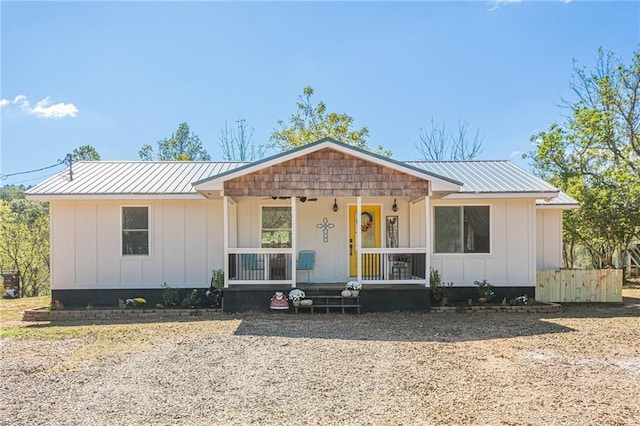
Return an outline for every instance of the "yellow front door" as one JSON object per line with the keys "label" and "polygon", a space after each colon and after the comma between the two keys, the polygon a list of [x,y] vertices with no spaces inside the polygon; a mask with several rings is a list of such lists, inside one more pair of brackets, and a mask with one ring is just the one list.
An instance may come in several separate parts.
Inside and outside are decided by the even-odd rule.
{"label": "yellow front door", "polygon": [[[362,248],[381,248],[381,206],[362,205],[361,210],[361,226]],[[357,276],[357,257],[355,228],[356,224],[357,206],[349,206],[349,232],[350,276]],[[378,256],[374,256],[373,262],[367,262],[367,274],[379,274],[379,265]]]}

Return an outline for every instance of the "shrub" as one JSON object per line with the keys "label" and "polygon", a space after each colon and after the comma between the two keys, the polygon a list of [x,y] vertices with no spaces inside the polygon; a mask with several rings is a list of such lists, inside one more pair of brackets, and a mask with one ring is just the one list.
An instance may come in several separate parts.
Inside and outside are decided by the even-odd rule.
{"label": "shrub", "polygon": [[488,302],[491,302],[495,296],[495,293],[491,284],[486,280],[480,281],[474,281],[474,285],[478,286],[478,294],[480,298],[486,298]]}
{"label": "shrub", "polygon": [[431,268],[430,271],[430,288],[432,291],[434,300],[441,301],[442,297],[443,297],[442,292],[442,283],[440,274],[438,270]]}
{"label": "shrub", "polygon": [[187,307],[193,307],[198,306],[201,302],[201,298],[197,289],[193,289],[192,291],[188,293],[181,303],[182,306]]}
{"label": "shrub", "polygon": [[451,290],[454,284],[453,282],[443,283],[439,271],[435,269],[431,268],[430,271],[430,288],[432,291],[434,301],[439,302],[440,306],[444,306],[450,302],[452,294]]}
{"label": "shrub", "polygon": [[51,311],[58,310],[62,310],[64,309],[64,305],[58,300],[54,300],[50,305],[48,308]]}
{"label": "shrub", "polygon": [[177,289],[172,288],[168,286],[166,282],[161,286],[162,289],[161,298],[163,302],[163,305],[167,307],[171,306],[175,306],[178,302],[178,293]]}

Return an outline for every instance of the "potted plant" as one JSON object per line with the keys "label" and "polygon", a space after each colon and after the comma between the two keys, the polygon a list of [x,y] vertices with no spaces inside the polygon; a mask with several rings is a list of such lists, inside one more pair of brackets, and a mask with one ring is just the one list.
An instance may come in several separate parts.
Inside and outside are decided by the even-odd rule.
{"label": "potted plant", "polygon": [[359,292],[362,288],[362,284],[358,281],[353,280],[346,283],[346,290],[350,291],[350,296],[353,297],[357,297],[359,296]]}
{"label": "potted plant", "polygon": [[305,293],[301,289],[295,288],[289,292],[289,298],[293,303],[294,306],[300,306],[300,301],[306,297]]}

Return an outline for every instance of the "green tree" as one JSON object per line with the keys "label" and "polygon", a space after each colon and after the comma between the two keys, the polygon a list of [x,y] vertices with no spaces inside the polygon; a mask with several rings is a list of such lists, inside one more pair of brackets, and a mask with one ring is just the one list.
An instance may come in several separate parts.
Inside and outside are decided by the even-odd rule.
{"label": "green tree", "polygon": [[430,123],[430,128],[419,128],[419,141],[416,145],[417,150],[424,160],[431,161],[438,161],[447,160],[460,161],[471,160],[475,158],[481,153],[483,148],[484,136],[480,136],[480,131],[477,129],[472,139],[467,136],[467,132],[469,125],[467,122],[458,122],[458,133],[452,133],[448,132],[444,123],[436,124],[432,117]]}
{"label": "green tree", "polygon": [[17,199],[25,199],[25,189],[24,185],[4,185],[0,190],[0,199],[5,201],[10,202]]}
{"label": "green tree", "polygon": [[263,158],[265,154],[265,149],[263,145],[256,145],[252,140],[254,129],[248,127],[245,119],[238,119],[236,122],[236,127],[229,129],[226,121],[219,138],[220,145],[223,155],[223,159],[229,161],[254,161]]}
{"label": "green tree", "polygon": [[139,155],[142,160],[149,161],[157,160],[160,161],[210,161],[210,157],[197,135],[190,131],[188,124],[186,122],[180,124],[176,132],[172,134],[170,138],[165,138],[161,140],[157,141],[158,148],[158,152],[154,153],[153,146],[146,144],[140,149]]}
{"label": "green tree", "polygon": [[18,191],[18,187],[6,187],[1,189],[0,204],[0,270],[15,270],[19,272],[21,277],[21,296],[34,296],[49,293],[49,220],[47,203],[32,202],[25,199],[23,191]]}
{"label": "green tree", "polygon": [[308,86],[303,89],[303,93],[298,97],[297,110],[289,119],[288,123],[282,120],[278,120],[278,129],[273,131],[270,138],[270,147],[282,152],[317,141],[325,137],[329,137],[344,143],[385,156],[391,156],[391,151],[379,146],[373,151],[366,142],[369,134],[367,127],[363,127],[358,130],[352,129],[354,119],[350,115],[327,112],[327,107],[322,101],[314,105],[311,99],[314,93],[313,87]]}
{"label": "green tree", "polygon": [[99,161],[101,158],[98,152],[93,146],[89,145],[85,145],[77,148],[73,150],[72,155],[72,159],[74,162],[81,161]]}
{"label": "green tree", "polygon": [[574,72],[570,87],[577,99],[566,103],[571,113],[563,124],[553,123],[548,130],[531,137],[536,149],[525,156],[531,159],[539,175],[559,187],[580,202],[582,208],[566,213],[564,222],[565,250],[565,261],[569,267],[575,258],[575,246],[586,247],[595,267],[613,267],[616,262],[616,256],[624,252],[632,241],[640,235],[640,50],[635,51],[629,65],[616,57],[613,52],[599,49],[594,69],[579,68],[574,61]]}

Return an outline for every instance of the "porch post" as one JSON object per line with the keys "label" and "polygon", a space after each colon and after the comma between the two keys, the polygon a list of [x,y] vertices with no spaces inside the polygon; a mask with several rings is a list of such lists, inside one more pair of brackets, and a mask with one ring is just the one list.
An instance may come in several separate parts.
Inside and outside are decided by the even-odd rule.
{"label": "porch post", "polygon": [[361,248],[362,246],[361,229],[362,199],[360,195],[357,198],[357,207],[355,225],[355,231],[356,241],[355,248],[356,246],[357,266],[357,281],[361,283],[362,277],[362,267]]}
{"label": "porch post", "polygon": [[297,279],[296,275],[297,269],[297,208],[297,197],[293,196],[291,198],[291,217],[292,221],[291,226],[292,226],[291,247],[292,255],[291,269],[292,287],[296,287],[296,283]]}
{"label": "porch post", "polygon": [[430,192],[424,199],[425,209],[425,246],[426,250],[425,257],[425,286],[430,288],[430,273],[431,265],[430,267],[431,247],[431,225]]}
{"label": "porch post", "polygon": [[224,282],[224,288],[228,288],[229,284],[229,260],[228,256],[229,240],[229,229],[228,206],[228,197],[223,195],[223,260]]}

